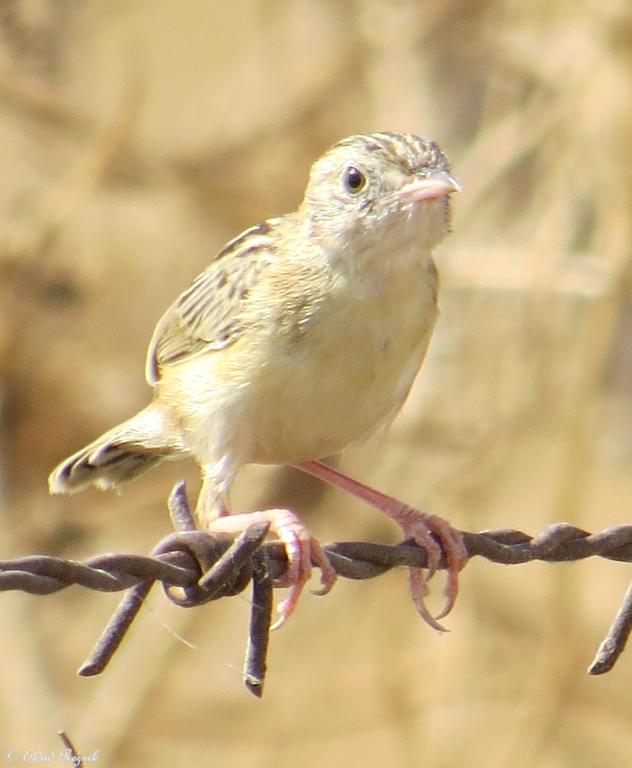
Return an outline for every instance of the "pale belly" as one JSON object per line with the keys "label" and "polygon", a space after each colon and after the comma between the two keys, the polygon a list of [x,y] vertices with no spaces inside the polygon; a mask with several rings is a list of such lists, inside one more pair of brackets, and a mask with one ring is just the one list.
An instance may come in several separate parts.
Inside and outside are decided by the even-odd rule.
{"label": "pale belly", "polygon": [[436,317],[434,295],[424,295],[423,290],[413,300],[386,308],[379,300],[365,306],[363,312],[351,303],[337,316],[333,314],[322,316],[298,343],[288,345],[280,350],[274,365],[269,365],[253,389],[253,404],[246,414],[253,442],[248,460],[258,463],[295,463],[338,453],[351,444],[365,438],[378,427],[394,418],[406,397],[425,355]]}
{"label": "pale belly", "polygon": [[395,416],[406,397],[424,357],[437,314],[434,289],[420,276],[418,284],[406,285],[399,295],[377,295],[374,300],[346,300],[319,313],[297,339],[262,329],[248,334],[229,349],[191,359],[184,366],[174,366],[161,384],[161,401],[172,404],[174,416],[190,449],[202,465],[257,463],[290,464],[331,455],[362,439]]}
{"label": "pale belly", "polygon": [[368,352],[363,338],[364,349],[357,347],[346,355],[332,357],[332,365],[307,365],[280,372],[277,386],[266,387],[266,395],[260,399],[257,412],[248,419],[252,432],[252,445],[248,460],[258,463],[295,463],[339,453],[348,446],[369,436],[374,430],[394,417],[403,403],[423,360],[430,333],[417,339],[417,347],[398,359],[387,349],[375,349]]}

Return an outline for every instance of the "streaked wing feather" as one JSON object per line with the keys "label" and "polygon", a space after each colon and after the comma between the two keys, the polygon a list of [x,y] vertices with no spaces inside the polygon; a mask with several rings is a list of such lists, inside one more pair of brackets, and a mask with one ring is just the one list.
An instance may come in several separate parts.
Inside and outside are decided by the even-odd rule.
{"label": "streaked wing feather", "polygon": [[244,329],[242,315],[251,290],[259,278],[262,271],[271,263],[273,255],[273,239],[270,234],[273,220],[251,228],[227,244],[205,271],[198,275],[193,282],[167,310],[157,325],[148,349],[146,368],[146,380],[153,385],[159,381],[161,371],[164,367],[205,351],[218,350],[229,346],[239,339]]}

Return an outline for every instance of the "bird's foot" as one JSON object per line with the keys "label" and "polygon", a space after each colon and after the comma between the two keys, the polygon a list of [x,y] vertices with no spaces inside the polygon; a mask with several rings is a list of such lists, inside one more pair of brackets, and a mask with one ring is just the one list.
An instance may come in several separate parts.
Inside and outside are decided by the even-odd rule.
{"label": "bird's foot", "polygon": [[[446,616],[453,608],[459,589],[459,573],[468,561],[468,557],[461,534],[446,521],[439,517],[427,514],[406,505],[397,502],[397,508],[393,508],[390,515],[400,526],[405,536],[427,551],[428,569],[427,575],[422,568],[409,568],[409,582],[413,601],[422,618],[431,626],[441,632],[447,631],[437,620]],[[440,563],[442,553],[445,554],[447,578],[444,594],[446,599],[442,610],[434,618],[424,602],[429,590],[426,582],[435,574]]]}
{"label": "bird's foot", "polygon": [[285,509],[272,509],[243,514],[221,516],[208,523],[207,528],[210,532],[238,532],[255,523],[266,522],[270,524],[270,529],[285,546],[288,564],[285,574],[274,582],[276,587],[290,587],[290,595],[278,605],[279,618],[271,628],[278,629],[289,619],[296,607],[303,589],[310,577],[313,564],[321,569],[321,588],[313,593],[317,595],[327,594],[332,588],[336,580],[336,573],[321,545],[294,513]]}
{"label": "bird's foot", "polygon": [[[353,479],[333,467],[320,461],[311,461],[296,466],[304,471],[344,490],[363,500],[383,512],[400,525],[406,537],[411,539],[427,552],[427,575],[422,568],[410,568],[409,579],[412,597],[417,610],[425,621],[439,632],[447,631],[437,620],[447,615],[453,607],[458,593],[458,581],[459,573],[468,561],[468,556],[461,533],[440,517],[424,513]],[[436,571],[440,564],[442,552],[445,556],[447,576],[445,592],[446,601],[443,608],[437,616],[433,618],[424,601],[428,593],[427,582]]]}

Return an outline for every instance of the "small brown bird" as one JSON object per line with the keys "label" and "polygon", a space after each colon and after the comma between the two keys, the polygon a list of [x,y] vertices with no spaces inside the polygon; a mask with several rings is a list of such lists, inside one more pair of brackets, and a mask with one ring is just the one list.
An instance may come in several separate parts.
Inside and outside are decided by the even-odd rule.
{"label": "small brown bird", "polygon": [[[228,491],[240,467],[247,463],[290,464],[354,494],[386,513],[428,552],[430,578],[442,554],[433,532],[443,544],[448,567],[447,600],[439,619],[451,609],[458,589],[458,573],[467,560],[460,535],[440,518],[424,514],[350,478],[319,460],[338,453],[394,419],[402,405],[424,358],[436,318],[438,278],[431,252],[449,230],[449,195],[460,188],[437,144],[412,135],[383,132],[352,136],[337,143],[313,165],[303,201],[297,211],[260,223],[230,241],[162,316],[149,343],[145,377],[154,390],[152,404],[58,465],[49,478],[51,493],[76,492],[92,484],[102,489],[116,488],[165,460],[193,455],[201,467],[203,481],[196,510],[198,521],[210,531],[236,531],[259,519],[267,520],[287,549],[289,566],[282,585],[292,587],[289,597],[279,607],[281,625],[292,612],[314,564],[321,568],[322,595],[332,588],[336,575],[323,551],[296,516],[288,510],[269,510],[229,516]],[[411,592],[419,612],[433,627],[443,629],[425,608],[426,580],[420,569],[410,569]]]}

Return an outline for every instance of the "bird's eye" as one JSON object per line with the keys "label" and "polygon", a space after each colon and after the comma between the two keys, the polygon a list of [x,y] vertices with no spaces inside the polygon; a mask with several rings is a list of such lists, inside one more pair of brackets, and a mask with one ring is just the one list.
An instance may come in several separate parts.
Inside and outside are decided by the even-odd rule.
{"label": "bird's eye", "polygon": [[349,166],[345,170],[343,178],[343,182],[346,190],[351,194],[357,194],[365,188],[367,182],[366,177],[359,169],[353,166]]}

